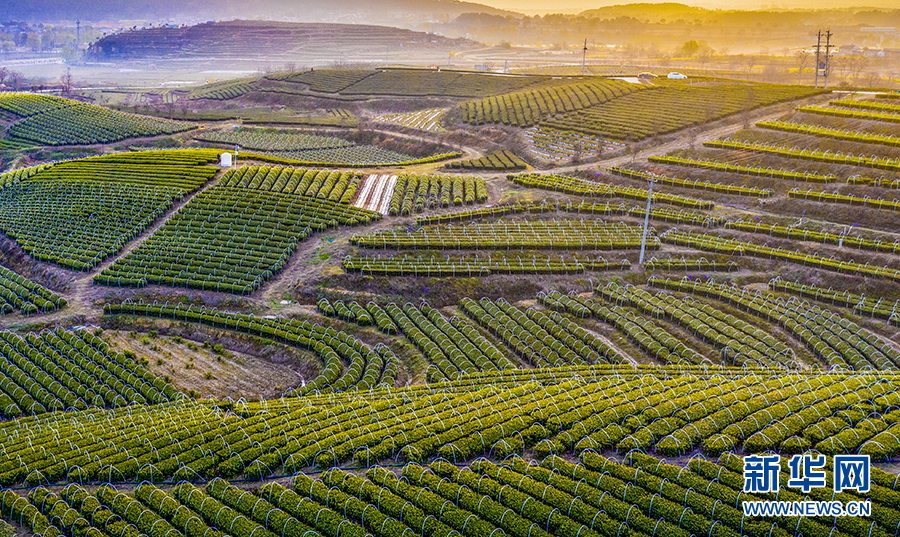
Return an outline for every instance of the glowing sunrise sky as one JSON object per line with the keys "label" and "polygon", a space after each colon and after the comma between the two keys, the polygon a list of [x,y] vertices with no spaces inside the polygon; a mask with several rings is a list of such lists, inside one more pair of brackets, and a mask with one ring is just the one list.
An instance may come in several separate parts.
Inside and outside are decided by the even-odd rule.
{"label": "glowing sunrise sky", "polygon": [[[730,1],[714,0],[699,0],[678,3],[710,9],[738,9],[742,10],[751,9],[813,9],[863,7],[888,8],[897,9],[900,5],[897,0],[858,0],[850,2],[843,0],[778,0],[774,1],[756,0],[734,0]],[[608,0],[484,0],[470,0],[483,4],[502,9],[532,14],[541,13],[574,13],[606,6],[627,4],[632,2]],[[669,3],[653,0],[646,0],[640,3]]]}

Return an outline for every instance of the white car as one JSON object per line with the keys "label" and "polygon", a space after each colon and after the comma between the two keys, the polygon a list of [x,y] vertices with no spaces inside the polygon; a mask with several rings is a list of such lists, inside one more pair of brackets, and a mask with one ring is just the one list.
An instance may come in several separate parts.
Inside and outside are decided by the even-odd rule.
{"label": "white car", "polygon": [[678,72],[672,72],[668,73],[667,78],[672,79],[685,79],[689,78],[685,75]]}

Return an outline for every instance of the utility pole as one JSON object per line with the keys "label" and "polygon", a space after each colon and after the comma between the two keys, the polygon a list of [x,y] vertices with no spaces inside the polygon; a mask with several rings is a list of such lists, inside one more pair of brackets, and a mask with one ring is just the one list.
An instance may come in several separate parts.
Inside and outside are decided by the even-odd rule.
{"label": "utility pole", "polygon": [[584,42],[583,51],[583,62],[582,66],[581,75],[584,76],[585,74],[586,53],[587,49],[587,41],[585,38]]}
{"label": "utility pole", "polygon": [[76,20],[76,38],[75,49],[77,52],[80,48],[80,20]]}
{"label": "utility pole", "polygon": [[643,265],[645,253],[645,249],[648,232],[650,211],[655,180],[655,176],[651,174],[648,180],[649,186],[648,197],[646,209],[644,227],[643,231],[639,261],[639,264]]}
{"label": "utility pole", "polygon": [[830,43],[830,38],[833,34],[828,29],[826,36],[825,56],[824,81],[824,89],[827,89],[828,85],[829,65],[830,50],[833,46]]}
{"label": "utility pole", "polygon": [[820,68],[820,60],[821,38],[821,31],[818,31],[817,38],[816,52],[815,65],[815,88],[818,88],[818,84]]}

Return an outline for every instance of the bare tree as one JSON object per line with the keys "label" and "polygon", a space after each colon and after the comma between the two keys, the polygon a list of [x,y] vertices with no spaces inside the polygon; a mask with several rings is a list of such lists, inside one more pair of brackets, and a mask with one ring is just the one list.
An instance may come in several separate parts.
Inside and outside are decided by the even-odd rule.
{"label": "bare tree", "polygon": [[63,94],[70,95],[72,91],[74,84],[74,79],[70,68],[67,68],[66,72],[61,76],[60,81],[62,89]]}
{"label": "bare tree", "polygon": [[860,79],[862,71],[867,67],[868,63],[868,58],[862,55],[854,55],[849,58],[849,68],[852,75],[856,80]]}
{"label": "bare tree", "polygon": [[9,82],[9,86],[14,89],[18,89],[24,78],[21,72],[14,71],[10,71],[7,76]]}
{"label": "bare tree", "polygon": [[751,125],[752,112],[754,105],[755,97],[755,93],[752,86],[748,86],[748,90],[741,115],[742,119],[742,125],[744,129],[749,129]]}
{"label": "bare tree", "polygon": [[628,145],[628,150],[631,156],[631,163],[634,164],[635,162],[636,156],[639,152],[639,148],[636,142],[633,142]]}
{"label": "bare tree", "polygon": [[798,76],[798,85],[802,84],[802,77],[803,71],[809,61],[811,55],[809,51],[804,49],[802,49],[793,54],[799,63]]}
{"label": "bare tree", "polygon": [[850,67],[849,58],[845,56],[832,56],[829,60],[829,75],[835,73],[842,78],[846,78],[849,72]]}
{"label": "bare tree", "polygon": [[699,127],[692,127],[687,132],[688,137],[689,147],[693,150],[699,134]]}
{"label": "bare tree", "polygon": [[748,73],[752,73],[753,69],[756,65],[758,61],[757,57],[752,54],[747,54],[742,57],[743,62],[746,66],[746,70]]}
{"label": "bare tree", "polygon": [[0,84],[4,83],[9,73],[9,69],[5,67],[0,67]]}
{"label": "bare tree", "polygon": [[699,52],[698,57],[698,61],[702,69],[711,59],[715,53],[715,50],[710,47],[706,45],[702,45]]}

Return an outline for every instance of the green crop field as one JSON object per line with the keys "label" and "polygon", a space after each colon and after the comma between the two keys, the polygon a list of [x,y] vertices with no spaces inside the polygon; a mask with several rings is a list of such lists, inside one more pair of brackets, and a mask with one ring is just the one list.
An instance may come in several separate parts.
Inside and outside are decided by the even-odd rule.
{"label": "green crop field", "polygon": [[49,145],[78,145],[108,143],[135,137],[144,137],[183,132],[197,127],[192,124],[124,113],[77,101],[50,96],[12,93],[0,95],[0,108],[22,117],[7,129],[7,135],[14,139],[24,140]]}
{"label": "green crop field", "polygon": [[215,174],[215,168],[202,165],[211,159],[215,161],[215,154],[208,152],[144,152],[113,155],[60,163],[46,167],[0,190],[0,229],[36,259],[80,270],[90,269],[106,258],[120,251],[124,244],[138,235],[184,196],[200,187]]}
{"label": "green crop field", "polygon": [[503,150],[491,153],[481,158],[457,161],[447,165],[447,168],[469,170],[483,170],[504,171],[521,170],[527,168],[527,163],[508,150]]}
{"label": "green crop field", "polygon": [[[900,152],[897,101],[875,92],[827,94],[812,87],[705,78],[616,80],[613,63],[580,68],[546,61],[530,73],[377,67],[349,69],[299,67],[253,79],[222,80],[194,88],[119,89],[121,106],[148,113],[138,116],[45,94],[0,93],[3,159],[0,171],[0,516],[0,533],[53,537],[892,537],[900,527]],[[804,505],[867,503],[863,516],[758,516],[752,502],[777,500]],[[768,493],[748,486],[745,465],[765,455],[781,485]],[[869,490],[848,486],[838,456],[869,456]],[[797,465],[815,453],[827,456],[820,487],[802,488]],[[459,61],[471,54],[526,54],[516,46],[459,53]],[[300,117],[325,118],[316,126],[303,125]],[[157,119],[164,114],[198,123]]]}
{"label": "green crop field", "polygon": [[758,84],[754,85],[666,86],[650,90],[630,93],[599,105],[570,113],[544,123],[548,128],[565,131],[572,131],[614,140],[640,140],[653,135],[664,134],[718,119],[733,114],[780,102],[794,100],[815,94],[811,89],[783,86]]}
{"label": "green crop field", "polygon": [[541,121],[544,117],[576,111],[596,106],[635,91],[639,86],[620,81],[601,81],[577,81],[559,85],[554,84],[536,89],[521,91],[464,103],[463,110],[465,121],[476,125],[493,122],[523,127],[529,127]]}
{"label": "green crop field", "polygon": [[[315,232],[342,225],[357,225],[378,218],[374,213],[348,206],[344,200],[332,201],[329,197],[334,188],[341,188],[336,172],[314,172],[277,167],[263,167],[258,170],[239,168],[223,177],[221,184],[198,195],[136,250],[103,271],[95,280],[106,285],[143,287],[149,283],[249,294],[285,266],[298,242]],[[287,181],[299,183],[295,191],[279,191],[275,182],[283,175],[292,177]],[[306,189],[304,180],[311,183]]]}

